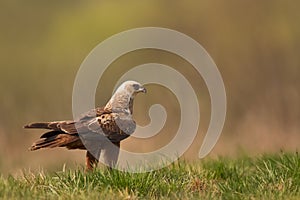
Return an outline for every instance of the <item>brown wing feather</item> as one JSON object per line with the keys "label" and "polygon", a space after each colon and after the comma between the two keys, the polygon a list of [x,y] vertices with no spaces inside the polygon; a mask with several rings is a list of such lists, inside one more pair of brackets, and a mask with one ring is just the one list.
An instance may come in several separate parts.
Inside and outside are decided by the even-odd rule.
{"label": "brown wing feather", "polygon": [[66,146],[66,147],[70,144],[77,142],[79,142],[81,143],[77,144],[76,148],[82,147],[83,146],[79,138],[77,135],[71,135],[59,132],[60,131],[50,131],[52,132],[48,132],[42,135],[41,138],[34,143],[33,144],[30,148],[31,151],[43,148],[47,148],[62,147]]}
{"label": "brown wing feather", "polygon": [[129,115],[122,113],[114,113],[109,109],[104,109],[103,107],[97,108],[85,113],[82,117],[75,121],[62,121],[34,123],[24,126],[26,128],[38,128],[49,129],[53,130],[42,135],[40,139],[34,143],[30,149],[35,150],[42,148],[65,147],[69,149],[85,149],[77,132],[83,133],[87,133],[91,132],[99,134],[106,137],[113,142],[119,142],[124,139],[128,137],[135,129],[135,123]]}

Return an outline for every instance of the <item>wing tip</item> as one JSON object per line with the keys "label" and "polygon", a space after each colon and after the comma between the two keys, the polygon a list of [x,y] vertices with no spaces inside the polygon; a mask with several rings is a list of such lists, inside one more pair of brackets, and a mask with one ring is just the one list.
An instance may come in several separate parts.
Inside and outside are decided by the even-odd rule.
{"label": "wing tip", "polygon": [[38,149],[37,146],[33,145],[27,149],[30,151],[33,151]]}

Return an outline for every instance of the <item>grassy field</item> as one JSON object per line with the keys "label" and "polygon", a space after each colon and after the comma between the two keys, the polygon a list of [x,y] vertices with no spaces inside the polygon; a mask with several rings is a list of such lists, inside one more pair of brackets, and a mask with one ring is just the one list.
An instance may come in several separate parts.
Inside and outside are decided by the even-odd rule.
{"label": "grassy field", "polygon": [[[300,63],[299,54],[300,48],[299,1],[288,2],[279,0],[267,1],[251,1],[243,2],[239,0],[219,1],[171,1],[154,0],[150,1],[63,1],[51,1],[47,2],[14,0],[10,1],[0,1],[0,114],[0,173],[6,175],[27,168],[36,169],[40,167],[47,169],[60,169],[63,164],[83,162],[83,154],[61,150],[30,152],[26,150],[44,132],[22,129],[25,124],[36,121],[48,121],[72,119],[72,95],[74,80],[82,62],[96,45],[113,35],[129,29],[148,26],[170,28],[188,35],[204,47],[216,63],[224,80],[227,97],[227,112],[226,121],[222,134],[211,155],[216,156],[237,156],[242,148],[249,156],[264,153],[274,153],[281,149],[285,151],[295,151],[300,145],[300,78]],[[203,79],[186,60],[175,54],[151,49],[146,49],[128,53],[114,61],[99,82],[96,97],[96,106],[102,106],[106,104],[118,79],[127,71],[138,65],[148,63],[160,63],[170,66],[185,76],[193,87],[199,102],[201,119],[199,129],[194,142],[185,154],[187,159],[198,159],[198,153],[211,118],[211,101],[209,92]],[[142,140],[131,137],[122,142],[122,148],[131,152],[148,152],[159,149],[173,139],[179,125],[181,110],[175,96],[166,88],[154,85],[148,85],[148,93],[137,97],[134,114],[139,125],[147,125],[150,121],[147,109],[154,104],[160,104],[165,107],[168,114],[166,125],[157,136]],[[172,77],[164,78],[176,82]]]}
{"label": "grassy field", "polygon": [[100,199],[200,199],[300,199],[300,157],[298,153],[282,153],[275,155],[265,155],[255,158],[245,157],[233,160],[232,159],[220,158],[217,160],[208,160],[194,164],[182,162],[177,163],[160,170],[146,173],[135,174],[122,172],[114,170],[112,171],[102,169],[98,169],[91,173],[86,174],[79,170],[66,170],[52,174],[42,172],[36,173],[25,172],[23,177],[15,178],[11,176],[0,178],[0,199]]}

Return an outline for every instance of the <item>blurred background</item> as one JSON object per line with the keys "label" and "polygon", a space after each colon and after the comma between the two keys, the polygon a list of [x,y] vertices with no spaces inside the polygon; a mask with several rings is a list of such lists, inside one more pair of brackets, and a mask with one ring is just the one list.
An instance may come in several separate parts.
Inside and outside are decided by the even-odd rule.
{"label": "blurred background", "polygon": [[[72,110],[71,106],[73,82],[81,63],[93,48],[111,35],[136,27],[155,26],[173,29],[188,35],[200,43],[209,53],[217,65],[223,77],[226,89],[228,102],[226,123],[222,135],[210,156],[237,156],[241,154],[254,155],[267,152],[296,151],[300,146],[300,57],[300,38],[299,13],[300,1],[242,1],[238,0],[218,1],[163,1],[159,0],[145,1],[81,1],[77,0],[59,1],[34,1],[6,0],[0,2],[0,156],[0,174],[15,173],[23,169],[33,169],[60,170],[64,164],[71,168],[84,164],[84,152],[60,149],[42,150],[29,153],[28,148],[44,131],[38,130],[23,130],[22,126],[28,122],[72,119]],[[201,77],[196,75],[189,63],[173,54],[155,50],[141,50],[122,56],[113,63],[100,81],[96,98],[98,106],[105,104],[110,97],[114,85],[123,72],[136,65],[151,62],[163,63],[171,66],[186,76],[197,92],[201,110],[201,119],[199,132],[195,141],[183,157],[195,161],[210,119],[210,100],[206,86]],[[149,94],[136,97],[135,119],[143,126],[149,122],[147,110],[152,103],[159,103],[167,107],[168,119],[165,127],[158,135],[146,141],[133,138],[123,141],[122,148],[137,152],[145,152],[156,149],[165,144],[173,137],[178,127],[180,111],[174,95],[165,88],[154,85],[148,87]]]}

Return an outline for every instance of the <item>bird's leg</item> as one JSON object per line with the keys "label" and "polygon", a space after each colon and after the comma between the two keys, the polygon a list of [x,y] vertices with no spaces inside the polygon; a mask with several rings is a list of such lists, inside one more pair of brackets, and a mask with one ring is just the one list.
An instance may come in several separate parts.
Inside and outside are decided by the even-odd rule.
{"label": "bird's leg", "polygon": [[91,171],[96,167],[98,163],[98,159],[97,159],[88,151],[87,150],[86,157],[86,167],[85,171],[87,172]]}

